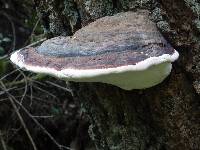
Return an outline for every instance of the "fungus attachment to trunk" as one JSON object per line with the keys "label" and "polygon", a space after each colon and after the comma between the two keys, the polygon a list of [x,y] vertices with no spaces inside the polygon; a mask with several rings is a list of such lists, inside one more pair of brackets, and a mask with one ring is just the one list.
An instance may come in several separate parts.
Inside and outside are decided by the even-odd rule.
{"label": "fungus attachment to trunk", "polygon": [[57,37],[47,40],[38,47],[34,48],[28,48],[17,51],[11,55],[11,61],[21,68],[38,73],[46,73],[69,81],[82,82],[100,82],[114,85],[126,90],[139,89],[143,89],[151,87],[161,82],[170,74],[172,66],[171,62],[175,61],[179,55],[177,51],[167,42],[158,30],[153,22],[149,18],[149,12],[147,11],[142,10],[135,12],[127,12],[119,13],[113,16],[107,16],[93,22],[79,30],[71,37]]}

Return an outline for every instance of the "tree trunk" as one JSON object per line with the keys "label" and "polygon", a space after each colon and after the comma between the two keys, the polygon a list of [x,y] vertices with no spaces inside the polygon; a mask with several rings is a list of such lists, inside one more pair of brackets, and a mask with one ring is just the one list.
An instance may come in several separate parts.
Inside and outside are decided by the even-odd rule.
{"label": "tree trunk", "polygon": [[45,2],[41,0],[34,0],[39,14],[42,18],[44,27],[48,34],[55,36],[60,35],[71,35],[78,29],[92,21],[103,16],[110,15],[123,11],[135,11],[138,9],[147,9],[151,11],[151,19],[156,22],[157,26],[164,35],[180,53],[180,57],[178,61],[174,63],[172,73],[165,81],[158,85],[149,89],[126,91],[110,85],[99,83],[70,83],[76,100],[80,105],[82,110],[89,116],[91,123],[89,130],[90,137],[94,140],[97,150],[162,150],[196,150],[200,149],[200,81],[200,2],[197,0],[156,0],[98,0],[64,0],[64,2],[59,0]]}

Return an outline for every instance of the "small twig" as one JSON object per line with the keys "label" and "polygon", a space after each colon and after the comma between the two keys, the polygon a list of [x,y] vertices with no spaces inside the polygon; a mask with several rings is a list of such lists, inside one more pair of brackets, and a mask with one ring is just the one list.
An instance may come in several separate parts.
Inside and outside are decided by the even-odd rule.
{"label": "small twig", "polygon": [[3,150],[7,150],[7,148],[5,142],[3,138],[3,135],[0,129],[0,138],[1,144],[3,148]]}
{"label": "small twig", "polygon": [[27,75],[25,80],[24,78],[18,81],[14,81],[7,83],[3,84],[7,87],[13,87],[11,86],[22,84],[26,82],[27,81],[33,81],[38,79],[40,77],[37,76],[27,77]]}
{"label": "small twig", "polygon": [[14,82],[18,80],[21,76],[20,72],[13,80],[12,82]]}
{"label": "small twig", "polygon": [[46,40],[46,38],[42,38],[44,39],[41,39],[26,46],[20,49],[18,50],[20,50],[31,47],[35,47],[39,45]]}
{"label": "small twig", "polygon": [[33,89],[32,82],[29,87],[30,87],[30,105],[28,106],[32,106],[33,96]]}
{"label": "small twig", "polygon": [[8,57],[8,55],[6,54],[2,56],[1,55],[0,60],[5,59],[9,58]]}
{"label": "small twig", "polygon": [[9,99],[1,99],[0,102],[7,101]]}
{"label": "small twig", "polygon": [[59,88],[65,91],[70,92],[67,88],[59,85],[50,81],[44,81],[47,83]]}
{"label": "small twig", "polygon": [[46,90],[44,90],[36,85],[34,87],[42,92],[43,92],[53,97],[54,98],[58,101],[60,100],[55,96],[55,95],[51,93]]}
{"label": "small twig", "polygon": [[22,103],[23,100],[27,92],[28,87],[27,80],[27,79],[24,73],[20,70],[19,70],[21,75],[24,77],[25,85],[24,93],[23,94],[20,101]]}
{"label": "small twig", "polygon": [[[5,93],[11,90],[16,89],[16,87],[11,87],[13,88],[7,88],[6,91],[0,91],[0,95],[7,94]],[[1,101],[1,100],[0,99],[0,101]]]}
{"label": "small twig", "polygon": [[[2,98],[0,101],[0,102],[7,101],[10,99],[8,98]],[[15,98],[20,98],[22,96],[15,96]]]}
{"label": "small twig", "polygon": [[[24,90],[24,87],[18,87],[20,88],[16,88],[12,91],[19,91]],[[5,85],[5,84],[4,83],[4,85]],[[17,86],[16,85],[16,87],[17,87]]]}
{"label": "small twig", "polygon": [[38,116],[32,115],[33,118],[43,118],[44,119],[49,118],[53,118],[54,116],[53,115],[47,116]]}
{"label": "small twig", "polygon": [[36,80],[33,80],[31,81],[40,85],[45,86],[45,84],[41,82]]}
{"label": "small twig", "polygon": [[42,129],[45,134],[47,134],[50,139],[56,144],[59,149],[64,149],[62,148],[69,150],[74,150],[70,148],[59,144],[54,138],[44,127],[44,126],[39,123],[37,119],[35,119],[23,105],[14,98],[15,97],[11,95],[13,99],[24,111],[38,126]]}
{"label": "small twig", "polygon": [[0,81],[1,86],[2,90],[6,91],[6,94],[7,94],[12,106],[13,106],[14,109],[23,127],[32,145],[34,150],[37,150],[37,148],[34,142],[28,129],[21,115],[20,114],[20,113],[16,105],[15,104],[14,100],[16,99],[8,92],[7,93],[6,88],[2,81]]}
{"label": "small twig", "polygon": [[40,21],[40,19],[39,17],[35,24],[30,35],[26,41],[25,44],[26,45],[31,37],[32,37]]}
{"label": "small twig", "polygon": [[24,128],[21,126],[17,127],[19,128],[12,128],[12,127],[7,129],[6,133],[5,134],[7,141],[9,141],[15,137],[17,136],[15,135],[19,134],[19,131]]}
{"label": "small twig", "polygon": [[0,80],[2,80],[6,78],[17,71],[19,70],[17,69],[14,70],[9,73],[8,73],[2,77],[1,76]]}
{"label": "small twig", "polygon": [[[39,45],[47,39],[48,38],[45,38],[41,39],[26,46],[22,48],[21,48],[17,50],[21,50],[31,47],[35,47]],[[8,54],[10,55],[4,55],[3,57],[0,57],[0,59],[2,59],[10,57],[10,56],[12,53]]]}

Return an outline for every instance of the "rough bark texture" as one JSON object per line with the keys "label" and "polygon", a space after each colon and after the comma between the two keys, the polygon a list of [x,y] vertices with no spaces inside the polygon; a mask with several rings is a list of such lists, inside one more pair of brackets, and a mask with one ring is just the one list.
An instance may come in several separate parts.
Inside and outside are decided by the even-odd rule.
{"label": "rough bark texture", "polygon": [[200,2],[197,0],[162,0],[158,1],[148,0],[81,0],[49,1],[45,4],[39,0],[35,0],[38,11],[43,16],[44,26],[46,30],[54,36],[59,35],[70,35],[79,28],[96,19],[106,15],[111,15],[118,12],[131,10],[135,11],[138,9],[149,9],[152,13],[152,19],[157,23],[157,27],[180,53],[180,59],[174,64],[172,73],[162,84],[145,90],[139,90],[125,91],[113,86],[104,84],[80,83],[72,83],[71,86],[73,88],[74,96],[81,106],[82,110],[89,115],[91,122],[89,132],[91,137],[95,142],[97,150],[146,150],[144,149],[153,150],[196,150],[200,149],[200,86]]}

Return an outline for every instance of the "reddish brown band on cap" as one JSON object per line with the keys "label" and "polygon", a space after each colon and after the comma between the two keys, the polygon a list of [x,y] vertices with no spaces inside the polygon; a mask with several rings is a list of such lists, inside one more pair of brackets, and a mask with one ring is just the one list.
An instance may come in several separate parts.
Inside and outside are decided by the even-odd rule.
{"label": "reddish brown band on cap", "polygon": [[134,65],[139,62],[143,61],[148,58],[153,57],[157,57],[166,54],[172,55],[174,53],[174,49],[170,46],[159,32],[153,22],[149,20],[147,11],[140,11],[138,12],[133,12],[121,13],[114,16],[106,17],[100,19],[92,23],[76,32],[73,37],[59,37],[48,40],[41,45],[40,47],[36,48],[29,48],[19,52],[24,58],[24,63],[28,65],[44,67],[53,68],[57,70],[68,69],[95,69],[112,68],[129,65]]}

